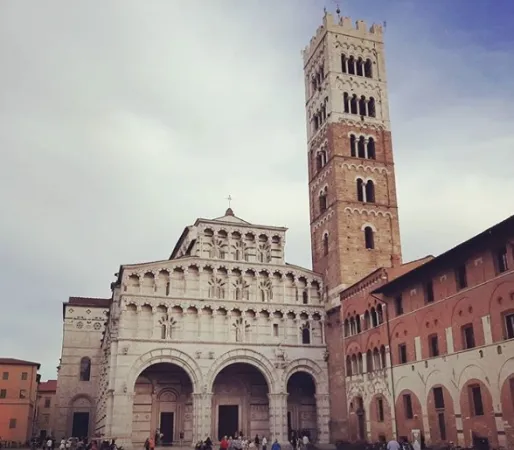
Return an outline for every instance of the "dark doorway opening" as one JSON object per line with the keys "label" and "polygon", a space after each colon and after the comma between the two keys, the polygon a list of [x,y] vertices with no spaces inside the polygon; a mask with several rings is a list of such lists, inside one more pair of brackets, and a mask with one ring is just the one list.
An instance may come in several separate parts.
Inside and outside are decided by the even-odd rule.
{"label": "dark doorway opening", "polygon": [[162,445],[171,445],[173,441],[174,417],[174,412],[162,412],[160,416],[160,431],[162,434]]}
{"label": "dark doorway opening", "polygon": [[292,432],[292,424],[291,411],[288,411],[287,416],[287,420],[288,434],[289,438],[291,438]]}
{"label": "dark doorway opening", "polygon": [[75,437],[80,438],[88,437],[89,425],[89,412],[75,412],[73,415],[72,433],[71,437]]}
{"label": "dark doorway opening", "polygon": [[238,432],[239,428],[238,418],[238,405],[220,405],[218,412],[218,439],[221,440],[225,436],[234,436],[234,434]]}

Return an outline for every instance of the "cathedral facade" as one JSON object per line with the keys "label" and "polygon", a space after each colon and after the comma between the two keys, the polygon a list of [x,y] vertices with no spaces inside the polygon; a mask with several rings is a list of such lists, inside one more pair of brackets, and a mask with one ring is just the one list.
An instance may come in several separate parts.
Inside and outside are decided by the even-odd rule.
{"label": "cathedral facade", "polygon": [[162,433],[164,443],[191,443],[209,436],[214,440],[240,432],[248,436],[261,435],[285,441],[291,429],[305,432],[318,442],[329,442],[329,409],[327,359],[324,330],[323,280],[312,271],[286,263],[284,259],[285,228],[259,226],[245,222],[229,209],[223,217],[211,220],[200,219],[185,229],[169,259],[161,261],[122,266],[112,287],[112,299],[71,298],[64,306],[64,335],[57,394],[59,403],[55,435],[72,436],[92,435],[114,437],[125,447],[139,446],[158,429]]}

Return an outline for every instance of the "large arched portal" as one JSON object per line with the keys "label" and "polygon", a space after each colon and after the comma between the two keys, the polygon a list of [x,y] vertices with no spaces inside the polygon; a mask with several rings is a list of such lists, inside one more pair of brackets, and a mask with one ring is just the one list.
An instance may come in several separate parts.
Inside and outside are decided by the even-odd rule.
{"label": "large arched portal", "polygon": [[263,374],[254,366],[244,363],[234,363],[221,370],[215,378],[213,385],[212,414],[212,436],[213,440],[226,436],[233,436],[237,433],[242,433],[245,437],[270,436],[269,419],[269,408],[268,399],[269,387]]}
{"label": "large arched portal", "polygon": [[180,440],[180,433],[184,433],[184,442],[191,442],[193,433],[193,401],[192,396],[193,388],[191,379],[184,369],[172,363],[157,363],[145,369],[137,378],[134,389],[132,439],[134,447],[142,447],[146,439],[151,436],[155,436],[156,432],[162,433],[162,445],[169,445]]}
{"label": "large arched portal", "polygon": [[287,421],[288,425],[288,435],[290,440],[292,436],[300,437],[304,435],[308,436],[311,442],[316,441],[318,437],[317,434],[318,424],[317,426],[316,393],[316,388],[314,378],[308,373],[300,371],[292,374],[287,383],[288,403]]}

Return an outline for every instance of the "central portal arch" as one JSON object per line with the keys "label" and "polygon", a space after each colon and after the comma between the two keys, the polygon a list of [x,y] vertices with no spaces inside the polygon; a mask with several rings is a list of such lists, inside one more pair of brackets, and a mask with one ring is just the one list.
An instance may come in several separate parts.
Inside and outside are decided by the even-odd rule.
{"label": "central portal arch", "polygon": [[158,445],[170,445],[180,442],[192,442],[194,429],[193,416],[193,382],[189,374],[182,368],[172,363],[166,362],[159,362],[148,367],[139,375],[135,382],[132,419],[132,441],[134,446],[142,448],[146,439],[152,437],[156,439]]}
{"label": "central portal arch", "polygon": [[262,438],[264,436],[270,437],[269,406],[269,398],[270,388],[265,376],[262,372],[253,365],[246,362],[235,362],[224,367],[215,377],[212,387],[211,437],[218,440],[225,436],[229,437],[237,435],[250,439],[258,435]]}

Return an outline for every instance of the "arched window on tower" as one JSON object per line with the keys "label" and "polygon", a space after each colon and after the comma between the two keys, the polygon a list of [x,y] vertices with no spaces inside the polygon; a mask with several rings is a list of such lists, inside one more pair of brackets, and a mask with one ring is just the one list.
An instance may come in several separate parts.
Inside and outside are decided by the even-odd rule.
{"label": "arched window on tower", "polygon": [[319,205],[320,213],[324,213],[326,211],[327,207],[327,191],[326,189],[319,193]]}
{"label": "arched window on tower", "polygon": [[380,348],[381,368],[385,368],[387,364],[386,363],[386,350],[384,345],[383,344]]}
{"label": "arched window on tower", "polygon": [[379,325],[383,323],[384,321],[383,312],[383,308],[381,304],[378,304],[376,309],[377,317],[377,322]]}
{"label": "arched window on tower", "polygon": [[356,324],[356,332],[359,333],[361,332],[361,324],[360,317],[357,313],[355,320]]}
{"label": "arched window on tower", "polygon": [[350,134],[350,145],[351,155],[352,157],[356,157],[357,153],[356,150],[357,144],[356,140],[356,136],[352,134],[351,136]]}
{"label": "arched window on tower", "polygon": [[367,157],[374,160],[376,159],[375,148],[375,142],[373,138],[371,136],[368,140],[367,145]]}
{"label": "arched window on tower", "polygon": [[355,59],[353,56],[349,56],[351,57],[348,60],[348,73],[351,75],[355,75]]}
{"label": "arched window on tower", "polygon": [[328,255],[329,251],[329,238],[328,233],[325,233],[323,237],[323,252],[324,256]]}
{"label": "arched window on tower", "polygon": [[350,110],[352,114],[358,114],[358,100],[356,95],[354,94],[351,99],[350,104]]}
{"label": "arched window on tower", "polygon": [[371,96],[368,102],[368,115],[371,117],[376,117],[376,114],[375,99],[372,97]]}
{"label": "arched window on tower", "polygon": [[350,335],[352,336],[356,334],[356,332],[355,321],[353,317],[351,317],[349,322],[350,324]]}
{"label": "arched window on tower", "polygon": [[365,158],[365,149],[366,145],[364,136],[361,136],[358,141],[358,146],[357,144],[358,150],[358,157],[361,158]]}
{"label": "arched window on tower", "polygon": [[365,185],[365,198],[367,203],[375,203],[375,189],[374,184],[372,180],[368,180]]}
{"label": "arched window on tower", "polygon": [[91,371],[91,359],[88,357],[83,357],[80,362],[80,381],[90,381]]}
{"label": "arched window on tower", "polygon": [[358,355],[358,370],[359,374],[362,374],[363,372],[363,357],[362,353],[359,352]]}
{"label": "arched window on tower", "polygon": [[308,324],[306,324],[302,327],[301,331],[302,335],[302,344],[306,344],[307,345],[311,343],[310,332],[310,328]]}
{"label": "arched window on tower", "polygon": [[347,73],[347,59],[345,54],[342,54],[341,57],[341,69],[342,73]]}
{"label": "arched window on tower", "polygon": [[308,304],[308,294],[307,290],[304,290],[302,293],[302,300],[303,304]]}
{"label": "arched window on tower", "polygon": [[349,320],[347,319],[345,319],[344,324],[344,337],[346,337],[350,336],[350,331]]}
{"label": "arched window on tower", "polygon": [[365,248],[368,249],[373,249],[375,248],[374,237],[374,233],[371,227],[368,226],[364,228]]}
{"label": "arched window on tower", "polygon": [[364,116],[366,116],[367,115],[366,100],[365,96],[361,96],[359,100],[359,115]]}
{"label": "arched window on tower", "polygon": [[344,111],[345,113],[349,113],[350,111],[350,103],[349,94],[345,92],[344,95]]}
{"label": "arched window on tower", "polygon": [[365,77],[370,78],[372,78],[372,74],[373,70],[372,69],[372,62],[370,59],[366,59],[365,63],[364,64],[364,73]]}
{"label": "arched window on tower", "polygon": [[357,200],[361,202],[365,201],[364,200],[364,184],[362,179],[360,178],[358,178],[356,183],[357,195]]}
{"label": "arched window on tower", "polygon": [[352,363],[350,355],[348,355],[346,359],[346,376],[351,377],[352,375]]}
{"label": "arched window on tower", "polygon": [[163,324],[161,326],[161,339],[166,339],[166,326],[167,325]]}
{"label": "arched window on tower", "polygon": [[364,69],[363,65],[363,61],[361,57],[359,57],[356,63],[357,69],[356,71],[358,76],[363,76],[364,72],[363,69]]}

